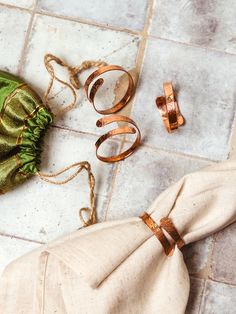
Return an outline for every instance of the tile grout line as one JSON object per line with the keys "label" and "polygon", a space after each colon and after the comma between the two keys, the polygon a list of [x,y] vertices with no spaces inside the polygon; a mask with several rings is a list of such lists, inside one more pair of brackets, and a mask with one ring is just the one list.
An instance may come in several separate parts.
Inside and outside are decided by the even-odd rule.
{"label": "tile grout line", "polygon": [[[221,161],[222,160],[214,160],[206,157],[202,157],[197,155],[194,155],[186,153],[179,151],[164,149],[166,148],[157,147],[150,145],[146,144],[142,144],[142,147],[145,147],[153,150],[158,152],[162,152],[186,158],[190,158],[195,160],[204,161],[212,163],[217,163]],[[85,132],[73,129],[71,129],[67,127],[56,125],[52,125],[53,128],[55,128],[66,131],[76,133],[80,135],[91,136],[97,138],[101,135],[90,132]],[[117,142],[115,143],[119,142],[123,144],[128,143],[133,143],[133,141],[127,140],[126,139],[122,140],[118,138],[113,138],[112,141]]]}
{"label": "tile grout line", "polygon": [[149,38],[159,40],[167,41],[173,43],[180,44],[178,45],[183,45],[189,47],[197,48],[205,50],[212,52],[217,52],[223,54],[232,56],[236,56],[236,53],[233,53],[222,50],[220,50],[216,48],[204,46],[199,45],[192,43],[183,42],[167,38],[151,35],[149,35]]}
{"label": "tile grout line", "polygon": [[199,305],[198,314],[201,314],[201,310],[205,300],[205,295],[207,282],[208,281],[204,280],[204,285],[201,295],[201,300]]}
{"label": "tile grout line", "polygon": [[212,270],[213,254],[215,249],[216,243],[217,238],[218,234],[213,234],[212,238],[213,240],[211,245],[211,249],[208,256],[207,269],[207,279],[212,279],[211,276],[212,273],[211,268]]}
{"label": "tile grout line", "polygon": [[36,14],[39,15],[48,17],[52,17],[64,20],[91,26],[102,28],[109,30],[117,31],[127,33],[133,35],[139,35],[143,32],[139,31],[135,31],[131,29],[123,29],[119,27],[114,25],[110,25],[101,23],[97,23],[91,20],[84,19],[81,17],[75,18],[64,15],[56,14],[58,13],[53,13],[46,11],[44,11],[36,10]]}
{"label": "tile grout line", "polygon": [[208,281],[211,282],[222,284],[229,286],[236,287],[236,283],[231,283],[226,281],[222,281],[215,279],[209,278]]}
{"label": "tile grout line", "polygon": [[29,242],[33,243],[42,244],[42,245],[46,243],[38,240],[34,240],[22,237],[15,235],[13,235],[5,233],[0,232],[0,236],[3,237],[14,239],[20,240],[22,241]]}
{"label": "tile grout line", "polygon": [[31,17],[28,26],[27,31],[25,37],[24,45],[21,54],[20,61],[18,66],[17,73],[20,74],[22,70],[25,61],[26,53],[30,36],[34,19],[36,12],[38,1],[39,0],[35,0],[34,2],[34,6],[32,11],[30,11],[31,13]]}
{"label": "tile grout line", "polygon": [[122,28],[118,26],[105,24],[101,23],[97,23],[91,20],[83,19],[82,17],[74,18],[69,16],[57,14],[58,13],[53,13],[46,11],[41,11],[37,9],[37,5],[35,9],[21,7],[19,6],[2,3],[0,1],[0,6],[6,7],[12,9],[17,9],[30,12],[34,12],[35,14],[48,17],[52,17],[64,20],[78,23],[102,28],[110,30],[122,32],[127,33],[133,35],[139,35],[143,32],[141,31],[137,31],[130,29],[122,29]]}
{"label": "tile grout line", "polygon": [[235,148],[233,144],[235,140],[236,136],[236,111],[235,111],[232,124],[231,128],[231,132],[229,140],[229,159],[231,159],[231,157],[235,154],[234,149]]}
{"label": "tile grout line", "polygon": [[215,249],[217,239],[219,232],[213,235],[213,241],[211,251],[210,253],[208,265],[209,265],[208,270],[208,274],[207,278],[210,282],[211,281],[219,283],[222,283],[227,285],[236,286],[236,283],[232,283],[222,280],[223,281],[219,280],[218,280],[212,277],[213,273],[211,271],[211,267],[213,260],[213,253]]}
{"label": "tile grout line", "polygon": [[214,236],[209,236],[212,238],[208,254],[207,255],[207,260],[206,265],[203,270],[201,270],[195,275],[194,276],[195,278],[207,280],[210,278],[211,268],[211,264],[213,255],[215,240],[215,234],[212,235]]}
{"label": "tile grout line", "polygon": [[112,196],[115,186],[116,177],[118,172],[118,170],[120,166],[120,164],[116,164],[113,171],[111,181],[111,185],[110,190],[107,196],[107,202],[106,207],[104,211],[104,216],[103,214],[102,222],[107,221],[108,213],[110,206]]}
{"label": "tile grout line", "polygon": [[[119,26],[105,24],[101,23],[96,23],[91,20],[87,20],[80,17],[76,18],[69,17],[69,16],[52,13],[45,11],[41,11],[36,9],[26,8],[14,5],[8,4],[7,4],[0,2],[0,6],[6,7],[8,8],[17,9],[29,12],[30,13],[34,13],[34,15],[39,14],[37,15],[52,17],[68,21],[70,21],[82,24],[87,25],[98,27],[114,31],[122,32],[127,33],[131,35],[142,35],[142,31],[135,31],[131,29],[124,29],[117,27]],[[149,35],[148,34],[149,38],[158,39],[171,42],[176,43],[190,47],[200,48],[203,49],[228,55],[235,56],[236,56],[236,53],[230,52],[207,46],[203,46],[192,43],[186,43],[181,41],[177,41],[172,39],[162,37],[153,35]]]}
{"label": "tile grout line", "polygon": [[[190,158],[201,161],[205,161],[213,163],[217,163],[221,161],[222,160],[214,160],[206,157],[202,157],[197,155],[194,155],[179,151],[168,149],[160,147],[156,147],[151,145],[146,144],[142,144],[142,147],[146,147],[155,151],[159,152],[163,152],[181,157]],[[125,142],[129,143],[133,143],[130,141],[125,140]]]}
{"label": "tile grout line", "polygon": [[236,287],[236,284],[233,284],[225,282],[209,279],[205,279],[204,282],[204,287],[202,292],[200,305],[199,307],[198,314],[204,313],[202,312],[202,308],[203,308],[206,297],[206,291],[207,283],[210,282],[216,282],[216,283],[229,285],[233,287]]}
{"label": "tile grout line", "polygon": [[[153,12],[154,0],[148,0],[148,4],[146,12],[146,18],[144,27],[142,33],[140,34],[141,38],[140,44],[137,55],[136,62],[136,68],[138,76],[137,79],[136,86],[138,86],[139,81],[141,74],[141,69],[143,62],[146,47],[148,36],[148,32]],[[108,217],[108,213],[110,208],[111,201],[115,186],[116,177],[118,173],[119,167],[120,169],[120,165],[119,163],[114,170],[113,175],[113,179],[112,179],[110,192],[107,198],[107,204],[106,209],[104,215],[104,221],[106,221]],[[125,144],[125,136],[121,143],[120,148],[120,152],[121,152]],[[134,102],[134,98],[133,98],[130,109],[130,113],[129,116],[131,114],[132,108]]]}
{"label": "tile grout line", "polygon": [[18,6],[13,5],[0,2],[0,6],[3,7],[10,9],[14,9],[22,11],[31,13],[32,11],[32,9],[28,8],[26,8]]}

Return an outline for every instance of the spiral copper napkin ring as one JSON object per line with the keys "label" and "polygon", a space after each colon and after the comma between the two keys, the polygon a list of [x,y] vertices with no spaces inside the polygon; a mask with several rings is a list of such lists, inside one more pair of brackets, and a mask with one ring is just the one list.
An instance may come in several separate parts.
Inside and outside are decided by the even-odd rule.
{"label": "spiral copper napkin ring", "polygon": [[175,97],[175,95],[172,84],[171,82],[167,82],[163,84],[163,87],[165,95],[166,96],[161,96],[156,98],[156,104],[159,110],[166,128],[169,133],[183,125],[185,121],[179,109],[179,107]]}
{"label": "spiral copper napkin ring", "polygon": [[[135,85],[132,76],[126,70],[119,66],[115,65],[106,65],[93,72],[87,79],[84,86],[87,98],[92,104],[96,112],[100,114],[107,115],[112,114],[110,116],[99,119],[96,123],[97,127],[102,127],[109,124],[117,122],[123,122],[131,124],[133,126],[125,126],[116,128],[104,134],[99,138],[95,144],[96,150],[96,155],[98,159],[104,162],[111,163],[117,162],[123,160],[131,155],[141,143],[141,134],[139,129],[136,123],[131,119],[125,116],[121,115],[113,115],[119,111],[126,106],[131,99],[134,94],[135,89]],[[125,94],[119,102],[112,107],[107,109],[102,110],[98,110],[95,105],[95,96],[98,90],[104,82],[104,78],[98,78],[90,89],[90,84],[99,76],[104,73],[114,70],[124,72],[128,77],[128,86]],[[108,139],[117,135],[124,135],[127,134],[135,134],[137,135],[135,140],[131,147],[126,150],[118,155],[108,156],[103,156],[99,154],[98,150],[102,143]]]}
{"label": "spiral copper napkin ring", "polygon": [[[139,128],[133,120],[125,116],[119,115],[110,115],[112,116],[104,117],[98,120],[96,124],[98,127],[102,127],[111,123],[118,122],[125,122],[130,124],[134,126],[134,127],[125,126],[116,128],[108,132],[100,137],[95,144],[96,148],[96,155],[98,159],[104,162],[112,163],[115,162],[120,161],[126,158],[131,155],[140,144],[141,140],[141,136]],[[130,148],[119,154],[114,156],[106,157],[99,155],[98,150],[101,144],[106,140],[111,137],[118,135],[122,135],[123,134],[137,134],[135,142],[134,142]]]}
{"label": "spiral copper napkin ring", "polygon": [[[125,107],[132,97],[134,93],[135,88],[134,83],[132,77],[129,72],[126,71],[126,70],[119,66],[115,65],[108,65],[100,68],[93,72],[87,79],[84,86],[87,98],[92,104],[94,108],[99,114],[103,114],[106,115],[115,113],[119,111],[123,108]],[[104,83],[104,79],[103,78],[99,78],[95,81],[89,92],[89,90],[90,84],[100,75],[110,71],[115,71],[113,70],[120,71],[121,71],[127,74],[128,78],[128,87],[125,94],[121,100],[111,108],[102,110],[98,110],[95,105],[95,97],[98,90],[103,84]]]}
{"label": "spiral copper napkin ring", "polygon": [[[165,217],[160,220],[160,226],[158,226],[158,225],[148,213],[144,212],[144,213],[140,215],[140,217],[143,221],[151,230],[160,242],[163,248],[166,255],[168,256],[172,256],[174,252],[175,247],[175,243],[180,250],[185,244],[184,240],[181,237],[178,231],[169,217]],[[174,244],[171,244],[168,239],[164,233],[162,229],[164,229],[171,237],[175,242]]]}

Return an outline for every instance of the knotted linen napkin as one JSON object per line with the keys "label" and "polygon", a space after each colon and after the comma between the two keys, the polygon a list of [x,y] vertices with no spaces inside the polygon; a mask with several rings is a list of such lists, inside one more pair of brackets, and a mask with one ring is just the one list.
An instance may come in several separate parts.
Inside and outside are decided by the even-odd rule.
{"label": "knotted linen napkin", "polygon": [[[0,314],[36,314],[40,313],[53,314],[96,314],[184,314],[189,295],[189,275],[181,252],[176,246],[172,256],[166,255],[160,242],[154,234],[139,217],[117,221],[101,223],[76,232],[46,245],[16,260],[7,267],[0,281]],[[186,245],[199,240],[225,227],[236,220],[236,161],[226,161],[186,176],[161,194],[147,211],[158,225],[162,217],[169,217],[182,237]]]}

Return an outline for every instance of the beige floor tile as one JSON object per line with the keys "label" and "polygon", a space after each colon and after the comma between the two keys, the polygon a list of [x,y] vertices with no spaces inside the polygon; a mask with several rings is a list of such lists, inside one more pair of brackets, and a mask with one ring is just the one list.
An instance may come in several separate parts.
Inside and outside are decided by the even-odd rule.
{"label": "beige floor tile", "polygon": [[[48,241],[62,235],[73,231],[81,227],[78,212],[80,208],[85,207],[89,205],[89,191],[87,179],[87,174],[83,172],[71,182],[65,185],[60,186],[47,183],[35,177],[13,190],[1,196],[1,209],[0,232],[19,236],[34,240],[43,241]],[[106,207],[106,196],[111,185],[112,173],[112,165],[108,165],[97,160],[94,153],[93,141],[90,137],[84,136],[74,132],[55,129],[50,129],[45,140],[44,151],[42,155],[42,165],[41,170],[45,172],[56,171],[71,163],[88,159],[91,163],[96,179],[97,207],[98,219],[104,217],[104,210]],[[65,175],[59,179],[67,178]],[[112,145],[109,150],[113,150]]]}
{"label": "beige floor tile", "polygon": [[199,309],[200,309],[203,292],[204,286],[204,280],[199,279],[195,278],[191,278],[190,281],[190,292],[189,299],[187,307],[185,314],[199,314]]}
{"label": "beige floor tile", "polygon": [[[77,65],[86,60],[103,60],[111,64],[118,64],[128,69],[134,68],[135,64],[139,38],[135,36],[122,32],[114,31],[97,27],[64,20],[58,18],[48,17],[38,15],[34,23],[32,32],[29,43],[25,66],[22,74],[27,80],[33,84],[42,96],[48,85],[49,77],[44,67],[43,60],[45,53],[52,53],[64,59],[72,65]],[[85,132],[101,133],[96,126],[96,120],[101,117],[95,112],[90,103],[86,100],[84,90],[82,89],[78,91],[78,102],[76,108],[62,117],[62,119],[57,119],[55,123],[61,125]],[[114,92],[115,82],[117,77],[111,73],[112,77],[106,81],[102,94],[98,100],[110,107],[114,96]],[[54,110],[60,109],[60,104],[72,101],[68,93],[59,86],[56,86],[55,92],[60,94],[51,102],[55,104]],[[66,79],[68,78],[68,73],[58,71],[59,76]],[[83,84],[89,73],[88,71],[81,76],[81,83]]]}
{"label": "beige floor tile", "polygon": [[[216,235],[216,240],[214,246],[213,254],[212,259],[211,276],[214,280],[221,281],[229,283],[236,285],[236,248],[235,250],[236,244],[236,223],[235,223],[220,232]],[[222,212],[223,214],[223,209]]]}
{"label": "beige floor tile", "polygon": [[[64,167],[77,162],[86,160],[90,162],[96,181],[96,187],[95,192],[100,195],[107,196],[110,190],[111,181],[115,164],[108,164],[98,160],[95,154],[95,142],[97,138],[95,137],[53,127],[48,130],[47,135],[44,141],[42,159],[42,171],[47,172],[51,171],[55,172]],[[116,154],[119,149],[120,143],[118,142],[109,142],[104,145],[104,154],[109,155]],[[87,185],[83,184],[79,189],[87,191]],[[75,180],[75,187],[77,186],[76,179]]]}
{"label": "beige floor tile", "polygon": [[144,25],[147,8],[148,0],[131,0],[127,1],[123,0],[118,1],[114,0],[102,0],[102,4],[100,0],[88,0],[86,1],[68,0],[65,6],[63,0],[56,1],[52,0],[40,0],[38,6],[41,11],[46,12],[54,13],[74,18],[83,19],[97,23],[102,23],[100,24],[118,27],[124,29],[130,29],[135,31],[139,31],[143,29]]}
{"label": "beige floor tile", "polygon": [[30,9],[32,9],[34,5],[36,0],[1,0],[0,3],[14,6],[19,7]]}
{"label": "beige floor tile", "polygon": [[27,30],[30,19],[30,13],[19,9],[5,7],[0,4],[0,48],[1,46],[0,53],[0,69],[7,71],[13,72],[15,73],[19,64]]}
{"label": "beige floor tile", "polygon": [[207,162],[192,159],[185,157],[181,157],[171,154],[159,151],[155,151],[146,147],[141,147],[134,155],[120,164],[116,178],[114,189],[112,196],[107,218],[108,220],[125,218],[126,217],[136,216],[148,208],[155,199],[162,191],[182,177],[183,175],[201,168],[207,165]]}
{"label": "beige floor tile", "polygon": [[196,242],[189,245],[183,248],[183,252],[185,260],[189,273],[195,275],[200,275],[207,274],[208,272],[208,261],[212,248],[212,237],[207,237],[207,238]]}
{"label": "beige floor tile", "polygon": [[[75,109],[61,117],[55,119],[54,124],[81,132],[51,128],[47,135],[42,155],[42,171],[55,171],[73,162],[84,160],[91,162],[96,181],[97,212],[99,221],[125,218],[137,215],[148,207],[163,190],[187,173],[199,169],[211,163],[194,157],[198,156],[213,160],[227,159],[229,152],[234,159],[236,148],[236,131],[231,142],[233,121],[235,116],[236,56],[235,13],[236,3],[232,0],[221,1],[211,0],[189,0],[173,1],[155,0],[154,6],[142,70],[134,104],[132,115],[141,129],[144,145],[134,155],[119,164],[112,195],[111,191],[116,165],[105,164],[96,160],[94,144],[98,135],[106,131],[96,128],[95,123],[101,116],[96,113],[86,99],[82,89],[78,91],[78,101]],[[99,59],[111,64],[118,64],[129,70],[135,68],[141,37],[132,33],[143,31],[149,0],[113,1],[84,1],[68,0],[65,5],[62,0],[37,0],[38,5],[20,73],[42,96],[50,80],[43,64],[43,58],[46,52],[53,53],[75,66],[85,59]],[[81,228],[78,209],[89,204],[87,177],[84,173],[73,181],[64,186],[51,185],[40,180],[36,177],[1,197],[0,216],[0,234],[4,233],[41,242],[46,242]],[[187,246],[183,251],[188,270],[192,276],[210,277],[205,287],[204,279],[192,278],[187,314],[234,314],[236,305],[235,248],[235,224],[218,234],[215,241],[209,274],[209,259],[213,243],[212,237]],[[21,63],[21,57],[35,0],[0,0],[0,68],[16,73]],[[155,98],[163,93],[161,84],[169,79],[173,81],[181,109],[187,124],[172,135],[167,134],[155,105]],[[0,235],[0,272],[12,260],[39,246],[40,244]],[[113,102],[117,73],[105,75],[105,86],[98,96],[99,106],[109,107]],[[54,91],[57,95],[49,100],[55,110],[70,100],[69,92],[56,84]],[[116,140],[105,145],[104,154],[116,154],[120,147],[120,141]],[[56,71],[62,79],[69,75],[57,67]],[[86,71],[80,78],[82,85],[91,71]]]}
{"label": "beige floor tile", "polygon": [[204,300],[200,313],[203,314],[235,314],[236,302],[236,286],[227,285],[223,283],[221,283],[209,281],[207,284],[205,294]]}
{"label": "beige floor tile", "polygon": [[156,0],[150,32],[151,35],[176,41],[208,47],[232,53],[236,53],[236,35],[235,31],[236,27],[236,21],[235,16],[236,4],[234,0],[217,1],[207,0],[201,1],[203,0],[182,0],[178,1],[172,0],[168,1],[162,0]]}
{"label": "beige floor tile", "polygon": [[[150,39],[148,44],[139,87],[137,93],[133,111],[133,117],[140,126],[145,142],[150,145],[175,151],[179,151],[194,155],[205,157],[214,160],[218,160],[227,159],[230,148],[231,131],[235,112],[235,98],[234,91],[236,80],[236,67],[231,66],[236,62],[236,56],[228,55],[218,52],[208,51],[204,49],[192,47],[171,42],[164,40]],[[176,92],[180,108],[186,120],[186,125],[182,127],[176,132],[170,135],[166,131],[159,113],[156,107],[155,100],[157,96],[163,95],[163,89],[162,84],[167,81],[172,81]]]}

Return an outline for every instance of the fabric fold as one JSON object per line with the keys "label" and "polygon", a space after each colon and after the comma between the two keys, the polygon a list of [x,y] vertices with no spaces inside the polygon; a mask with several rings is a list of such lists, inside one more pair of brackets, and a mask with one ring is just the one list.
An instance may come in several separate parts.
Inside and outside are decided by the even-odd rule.
{"label": "fabric fold", "polygon": [[[101,223],[57,240],[15,261],[7,267],[0,282],[0,312],[4,314],[15,313],[34,313],[80,313],[117,314],[127,313],[140,314],[147,313],[184,314],[189,294],[189,277],[182,253],[176,246],[172,256],[166,256],[161,244],[149,228],[145,225],[141,219],[136,217],[125,220]],[[163,217],[169,217],[172,221],[186,244],[199,240],[225,227],[236,220],[236,161],[230,161],[214,165],[206,169],[187,175],[165,191],[157,198],[147,211],[158,225]],[[30,265],[28,275],[22,272],[26,265]],[[11,300],[17,296],[14,302]]]}

